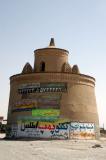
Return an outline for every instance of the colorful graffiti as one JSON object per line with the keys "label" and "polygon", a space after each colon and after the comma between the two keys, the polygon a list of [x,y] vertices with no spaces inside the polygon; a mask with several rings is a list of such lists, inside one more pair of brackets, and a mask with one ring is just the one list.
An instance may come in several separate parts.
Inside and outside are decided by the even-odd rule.
{"label": "colorful graffiti", "polygon": [[12,112],[16,112],[25,111],[33,111],[31,110],[37,108],[37,103],[36,99],[26,99],[24,100],[23,100],[16,102],[13,106]]}
{"label": "colorful graffiti", "polygon": [[27,100],[23,100],[16,102],[15,107],[18,108],[25,108],[28,107],[26,108],[33,107],[37,107],[37,100],[35,99],[30,100],[32,99],[25,99]]}
{"label": "colorful graffiti", "polygon": [[32,109],[32,116],[40,117],[44,116],[42,117],[59,117],[60,113],[60,110],[58,109]]}
{"label": "colorful graffiti", "polygon": [[53,82],[55,83],[39,83],[25,84],[20,85],[18,91],[19,94],[34,93],[38,93],[41,92],[39,93],[46,92],[66,92],[67,90],[67,84],[65,83],[61,83],[55,82],[57,83]]}
{"label": "colorful graffiti", "polygon": [[75,122],[71,122],[67,120],[63,119],[58,119],[57,121],[53,122],[35,121],[23,121],[21,120],[17,122],[17,125],[12,125],[11,130],[10,128],[7,135],[11,138],[18,138],[23,137],[40,138],[57,139],[91,139],[95,139],[95,128],[94,123],[87,123]]}
{"label": "colorful graffiti", "polygon": [[31,97],[28,99],[23,99],[15,103],[13,107],[12,112],[16,112],[27,111],[32,111],[32,109],[38,109],[36,108],[43,109],[51,109],[49,108],[54,109],[59,109],[60,107],[61,94],[57,95],[59,94],[55,95],[57,94],[53,95],[36,95],[32,97],[32,100]]}
{"label": "colorful graffiti", "polygon": [[17,125],[17,129],[13,124],[10,136],[13,138],[16,137],[16,138],[23,137],[27,137],[42,138],[59,139],[68,139],[69,137],[69,127],[68,122],[60,123],[62,122],[57,121],[53,123],[49,122],[40,122],[38,121],[34,122],[36,121],[30,122],[25,122],[19,121]]}
{"label": "colorful graffiti", "polygon": [[70,137],[73,139],[95,139],[95,132],[94,123],[83,123],[75,122],[71,122],[70,129]]}

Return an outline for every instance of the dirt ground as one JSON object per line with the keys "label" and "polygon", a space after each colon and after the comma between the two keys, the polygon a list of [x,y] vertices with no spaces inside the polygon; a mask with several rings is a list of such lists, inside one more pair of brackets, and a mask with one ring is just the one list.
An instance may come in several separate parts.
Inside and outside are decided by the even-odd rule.
{"label": "dirt ground", "polygon": [[0,160],[106,160],[106,138],[101,138],[99,141],[95,140],[47,140],[31,140],[33,141],[19,140],[14,141],[12,140],[5,140],[2,138],[6,135],[1,134],[3,135],[0,135]]}

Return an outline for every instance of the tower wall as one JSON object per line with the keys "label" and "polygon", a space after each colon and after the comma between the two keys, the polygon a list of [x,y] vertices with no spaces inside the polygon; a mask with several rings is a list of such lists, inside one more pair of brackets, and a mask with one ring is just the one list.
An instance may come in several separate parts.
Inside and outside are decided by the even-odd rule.
{"label": "tower wall", "polygon": [[43,61],[45,64],[45,72],[61,72],[63,64],[68,62],[68,51],[64,50],[65,49],[50,48],[44,48],[46,49],[41,49],[35,50],[35,55],[34,70],[36,72],[40,72],[41,64]]}
{"label": "tower wall", "polygon": [[[95,128],[95,138],[99,138],[99,126],[97,109],[96,105],[95,92],[94,90],[95,82],[94,78],[84,75],[79,74],[79,75],[74,74],[60,73],[32,73],[34,74],[18,75],[12,76],[10,79],[11,90],[9,106],[8,123],[11,127],[12,124],[17,125],[17,121],[19,124],[20,116],[23,120],[24,117],[32,117],[32,110],[28,111],[14,112],[13,111],[16,107],[17,102],[21,102],[22,100],[22,95],[18,93],[18,90],[20,86],[27,84],[32,84],[40,82],[41,84],[44,83],[63,83],[67,84],[67,91],[63,92],[52,92],[34,93],[30,93],[30,99],[34,100],[33,99],[37,96],[39,95],[53,96],[51,95],[59,96],[61,95],[59,110],[60,110],[60,114],[59,117],[64,120],[68,123],[75,123],[80,124],[84,126],[87,125],[94,124]],[[71,138],[74,134],[71,133],[69,136]]]}

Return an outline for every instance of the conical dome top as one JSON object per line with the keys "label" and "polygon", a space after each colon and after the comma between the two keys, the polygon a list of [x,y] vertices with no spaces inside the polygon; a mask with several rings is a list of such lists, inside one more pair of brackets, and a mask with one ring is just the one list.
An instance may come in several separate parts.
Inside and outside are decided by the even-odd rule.
{"label": "conical dome top", "polygon": [[55,47],[55,45],[54,38],[51,38],[49,45],[49,47]]}

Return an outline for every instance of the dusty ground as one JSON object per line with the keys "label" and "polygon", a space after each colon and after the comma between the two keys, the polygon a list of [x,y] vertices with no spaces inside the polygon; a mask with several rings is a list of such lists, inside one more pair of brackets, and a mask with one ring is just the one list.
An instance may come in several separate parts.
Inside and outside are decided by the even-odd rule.
{"label": "dusty ground", "polygon": [[[19,141],[12,141],[4,140],[2,139],[4,135],[1,135],[0,144],[0,160],[106,160],[106,138],[101,138],[100,141],[92,140],[94,141],[88,140],[76,140],[78,141],[72,140],[59,140],[45,141],[46,140],[39,141],[41,140],[33,141],[27,141],[23,140]],[[95,145],[96,144],[100,144],[101,146],[102,147],[93,148],[91,147]]]}

